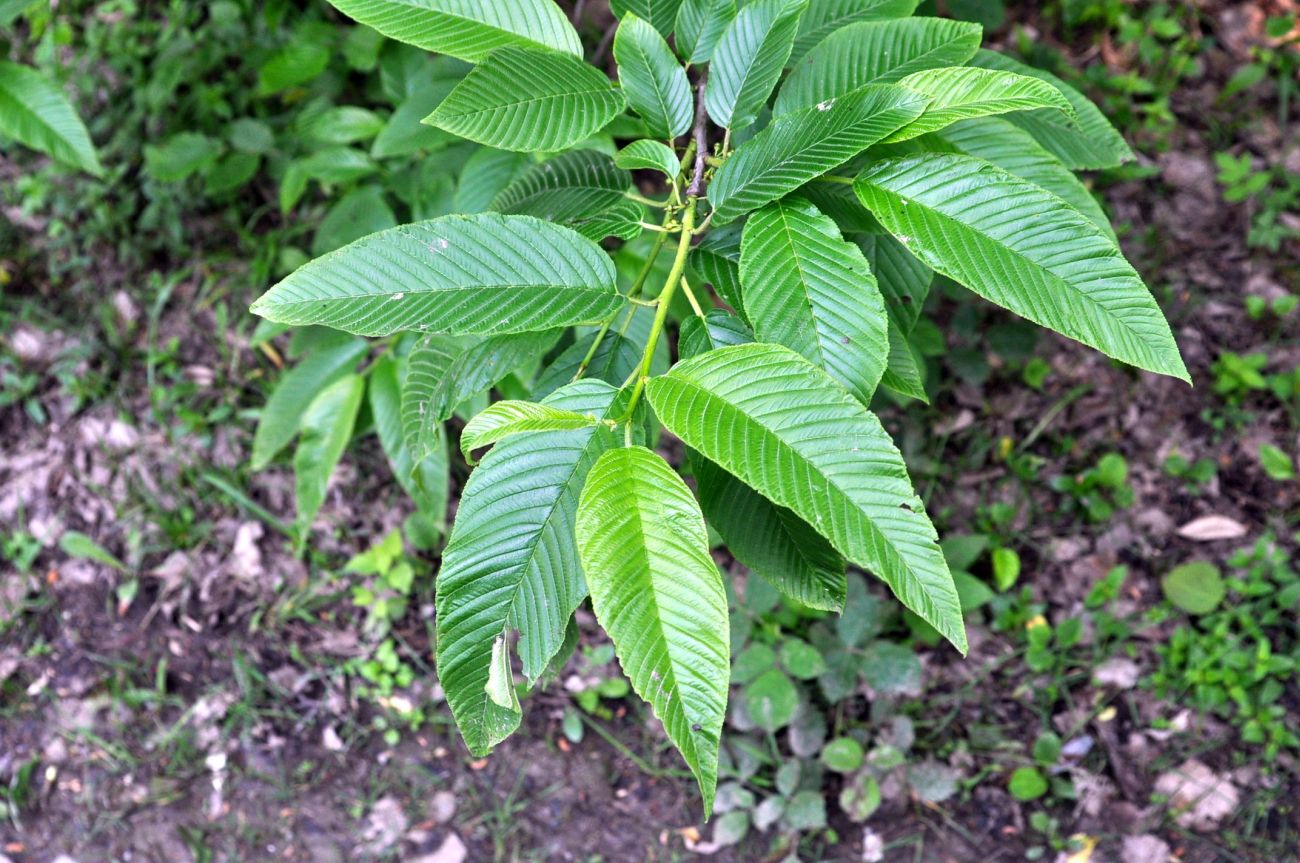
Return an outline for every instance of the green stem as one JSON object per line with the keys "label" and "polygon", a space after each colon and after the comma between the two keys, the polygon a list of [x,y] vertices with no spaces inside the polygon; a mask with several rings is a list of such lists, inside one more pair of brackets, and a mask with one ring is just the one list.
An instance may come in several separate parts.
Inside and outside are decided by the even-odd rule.
{"label": "green stem", "polygon": [[693,236],[697,203],[695,198],[689,198],[683,214],[678,246],[672,268],[658,297],[658,307],[641,361],[639,374],[623,420],[631,419],[649,377],[655,350],[666,321],[672,298],[680,283],[684,274]]}

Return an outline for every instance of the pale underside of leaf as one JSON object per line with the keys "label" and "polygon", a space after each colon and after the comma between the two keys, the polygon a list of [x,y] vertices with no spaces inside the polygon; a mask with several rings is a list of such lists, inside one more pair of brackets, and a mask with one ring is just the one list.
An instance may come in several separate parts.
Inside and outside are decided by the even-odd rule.
{"label": "pale underside of leaf", "polygon": [[582,57],[582,46],[578,35],[561,9],[549,0],[511,0],[507,2],[476,0],[329,0],[341,12],[395,40],[472,62],[480,60],[497,48],[510,45],[538,45]]}
{"label": "pale underside of leaf", "polygon": [[754,323],[757,340],[785,345],[826,370],[864,404],[869,404],[886,366],[889,352],[888,327],[884,300],[863,254],[857,246],[844,240],[835,224],[805,199],[794,197],[778,201],[751,215],[746,224],[742,246],[741,275],[743,302]]}
{"label": "pale underside of leaf", "polygon": [[937,534],[911,484],[901,456],[876,418],[823,371],[789,349],[779,345],[753,344],[718,349],[678,364],[667,375],[650,380],[646,390],[657,416],[677,437],[777,505],[789,508],[827,538],[840,554],[886,581],[899,599],[964,652],[966,643],[958,595],[937,541]]}
{"label": "pale underside of leaf", "polygon": [[643,447],[627,447],[606,452],[589,474],[579,507],[576,536],[597,617],[614,643],[621,666],[636,692],[649,703],[699,782],[707,819],[712,807],[718,764],[718,748],[726,706],[729,678],[729,623],[726,595],[720,574],[709,552],[707,533],[699,506],[682,480],[660,456]]}
{"label": "pale underside of leaf", "polygon": [[890,232],[923,262],[993,302],[1137,367],[1189,380],[1169,326],[1145,285],[1111,240],[1085,217],[1059,198],[980,159],[953,155],[925,155],[875,163],[860,176],[855,187],[863,202]]}
{"label": "pale underside of leaf", "polygon": [[774,110],[776,116],[840,97],[867,84],[895,82],[911,73],[938,67],[960,65],[976,54],[982,33],[980,25],[938,18],[903,18],[898,20],[868,21],[849,25],[836,31],[811,50],[795,65],[777,97]]}
{"label": "pale underside of leaf", "polygon": [[620,305],[613,264],[598,245],[570,230],[529,217],[482,214],[470,216],[450,216],[398,227],[366,237],[303,266],[254,303],[252,311],[274,321],[293,325],[322,324],[360,335],[379,336],[406,329],[455,334],[488,334],[532,331],[599,321]]}
{"label": "pale underside of leaf", "polygon": [[512,436],[531,432],[576,430],[596,425],[598,421],[593,414],[583,414],[533,402],[513,400],[505,400],[493,404],[470,420],[463,429],[460,442],[462,454],[470,464],[474,463],[471,457],[472,451],[488,446]]}
{"label": "pale underside of leaf", "polygon": [[810,108],[779,117],[755,137],[738,148],[716,174],[709,187],[709,198],[714,207],[715,222],[721,225],[786,194],[851,159],[855,155],[921,115],[926,99],[913,91],[892,85],[871,85]]}
{"label": "pale underside of leaf", "polygon": [[624,97],[599,70],[570,55],[553,51],[519,48],[498,49],[471,71],[425,121],[458,136],[501,149],[527,152],[560,151],[581,142],[606,125],[626,107]]}
{"label": "pale underside of leaf", "polygon": [[[460,730],[472,752],[483,755],[518,726],[519,713],[503,708],[489,694],[493,645],[509,627],[520,631],[517,647],[527,679],[536,680],[563,643],[568,620],[587,592],[573,537],[579,496],[588,472],[601,453],[622,441],[604,425],[584,428],[519,435],[499,442],[484,458],[467,482],[437,580],[437,660],[439,677]],[[614,402],[615,390],[600,382],[582,381],[553,395],[546,403],[560,409],[603,416]]]}

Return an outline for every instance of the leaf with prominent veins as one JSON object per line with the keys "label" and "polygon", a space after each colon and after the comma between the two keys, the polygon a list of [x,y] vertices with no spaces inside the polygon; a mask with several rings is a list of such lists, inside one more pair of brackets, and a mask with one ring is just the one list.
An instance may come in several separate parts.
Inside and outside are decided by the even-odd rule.
{"label": "leaf with prominent veins", "polygon": [[[471,751],[481,756],[517,728],[519,715],[488,695],[494,644],[509,627],[520,630],[518,650],[526,677],[531,681],[540,676],[563,643],[568,620],[587,592],[573,534],[579,496],[590,468],[603,452],[620,444],[622,438],[602,423],[576,429],[543,431],[514,436],[498,442],[469,476],[437,579],[437,671],[457,723]],[[615,403],[616,390],[598,381],[581,381],[553,394],[543,404],[564,411],[605,417]]]}
{"label": "leaf with prominent veins", "polygon": [[452,334],[488,334],[525,332],[599,321],[623,303],[616,290],[614,265],[599,246],[569,229],[529,217],[482,214],[470,216],[449,216],[402,226],[373,234],[304,265],[253,303],[252,311],[276,322],[294,325],[321,324],[361,335],[380,336],[407,329]]}
{"label": "leaf with prominent veins", "polygon": [[720,574],[710,554],[708,536],[700,509],[684,482],[662,458],[644,447],[627,447],[606,452],[590,471],[579,505],[575,536],[589,582],[595,615],[613,641],[621,665],[636,692],[649,703],[697,779],[704,801],[705,818],[711,813],[718,769],[718,748],[726,707],[729,678],[729,621],[726,595]]}
{"label": "leaf with prominent veins", "polygon": [[664,425],[686,444],[777,505],[789,509],[825,536],[840,554],[885,581],[902,603],[939,631],[963,653],[967,648],[958,594],[931,523],[911,485],[903,459],[876,417],[823,371],[783,345],[751,344],[717,349],[678,364],[668,374],[649,381],[647,392],[654,411]]}

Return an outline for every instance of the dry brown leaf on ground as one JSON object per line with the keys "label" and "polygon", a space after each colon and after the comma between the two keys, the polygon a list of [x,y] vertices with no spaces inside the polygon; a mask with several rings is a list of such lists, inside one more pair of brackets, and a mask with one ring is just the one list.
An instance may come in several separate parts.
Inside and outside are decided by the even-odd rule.
{"label": "dry brown leaf on ground", "polygon": [[1225,516],[1215,515],[1206,515],[1193,520],[1180,527],[1178,531],[1179,535],[1185,538],[1204,542],[1237,539],[1244,537],[1247,533],[1247,528],[1239,522]]}
{"label": "dry brown leaf on ground", "polygon": [[1155,792],[1167,796],[1169,808],[1180,826],[1199,831],[1213,830],[1224,820],[1235,813],[1240,801],[1239,792],[1230,780],[1215,773],[1206,765],[1195,759],[1189,759],[1176,769],[1162,774],[1156,781]]}

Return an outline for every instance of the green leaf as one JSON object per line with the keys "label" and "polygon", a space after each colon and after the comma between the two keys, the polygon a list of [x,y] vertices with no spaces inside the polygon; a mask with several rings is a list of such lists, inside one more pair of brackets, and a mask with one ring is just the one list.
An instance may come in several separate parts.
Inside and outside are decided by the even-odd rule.
{"label": "green leaf", "polygon": [[573,430],[596,426],[597,420],[594,415],[563,410],[550,406],[527,401],[507,400],[495,403],[475,416],[463,429],[460,441],[461,451],[469,464],[475,464],[470,454],[475,450],[489,446],[510,436],[531,432]]}
{"label": "green leaf", "polygon": [[380,131],[371,147],[370,154],[375,160],[409,155],[421,151],[431,152],[439,150],[456,141],[456,137],[442,130],[426,125],[422,121],[449,94],[455,83],[455,79],[442,78],[431,81],[408,95],[396,109]]}
{"label": "green leaf", "polygon": [[1006,171],[1055,194],[1089,219],[1111,239],[1118,243],[1108,217],[1094,196],[1074,174],[1038,143],[1030,133],[1003,118],[992,117],[956,123],[943,130],[939,138],[956,151],[991,162]]}
{"label": "green leaf", "polygon": [[827,668],[824,658],[816,648],[799,638],[787,638],[782,641],[780,652],[781,665],[794,677],[801,680],[813,680],[825,673]]}
{"label": "green leaf", "polygon": [[771,668],[745,687],[742,693],[747,711],[757,726],[771,733],[790,724],[798,708],[798,692],[791,680],[780,670]]}
{"label": "green leaf", "polygon": [[1290,456],[1282,449],[1272,444],[1265,443],[1260,446],[1258,452],[1259,461],[1266,474],[1272,479],[1278,481],[1286,481],[1296,478],[1295,466]]}
{"label": "green leaf", "polygon": [[1019,579],[1021,571],[1021,561],[1017,552],[1013,549],[1003,547],[995,549],[992,554],[992,565],[994,582],[1000,592],[1005,592],[1015,585]]}
{"label": "green leaf", "polygon": [[1016,73],[1040,78],[1058,89],[1075,109],[1076,119],[1069,118],[1054,110],[1042,110],[1010,116],[1009,120],[1027,131],[1045,148],[1071,169],[1098,169],[1115,167],[1134,158],[1132,151],[1119,133],[1089,99],[1054,75],[992,51],[980,50],[969,63],[973,66]]}
{"label": "green leaf", "polygon": [[406,329],[458,334],[484,334],[525,332],[599,321],[619,307],[613,263],[597,245],[568,229],[530,217],[483,214],[468,216],[450,216],[398,227],[366,237],[300,268],[253,303],[252,311],[274,321],[295,325],[320,323],[360,335],[379,336]]}
{"label": "green leaf", "polygon": [[474,62],[503,46],[537,44],[581,57],[582,47],[579,37],[562,10],[550,0],[330,0],[331,4],[348,16],[379,31],[389,38],[435,52]]}
{"label": "green leaf", "polygon": [[1034,77],[1014,73],[964,67],[947,67],[914,73],[900,80],[900,85],[917,91],[928,97],[929,101],[922,116],[886,139],[885,143],[908,140],[945,128],[961,120],[1036,109],[1056,109],[1069,119],[1075,116],[1074,108],[1059,91],[1049,83]]}
{"label": "green leaf", "polygon": [[372,111],[355,106],[320,106],[314,103],[295,120],[295,130],[304,140],[319,144],[349,144],[374,138],[386,125],[385,119]]}
{"label": "green leaf", "polygon": [[630,12],[621,19],[613,45],[613,49],[624,94],[629,105],[642,117],[652,137],[672,139],[691,129],[694,113],[694,102],[685,69],[680,65],[664,38],[655,27]]}
{"label": "green leaf", "polygon": [[257,471],[264,469],[271,461],[296,435],[309,405],[320,392],[352,370],[368,349],[368,344],[362,340],[349,339],[338,344],[330,345],[310,354],[291,370],[284,374],[272,392],[262,410],[252,444],[251,469]]}
{"label": "green leaf", "polygon": [[[609,332],[602,340],[585,373],[585,377],[602,381],[616,387],[624,383],[639,364],[642,356],[642,349],[635,341],[616,332]],[[548,395],[571,381],[594,343],[597,334],[593,333],[577,340],[549,365],[539,377],[533,389],[534,398]]]}
{"label": "green leaf", "polygon": [[560,330],[537,333],[498,335],[470,345],[455,345],[437,337],[425,337],[414,349],[409,361],[411,369],[403,396],[403,426],[408,445],[416,455],[422,455],[429,444],[440,439],[442,425],[462,403],[495,385],[516,369],[535,361],[551,349],[559,338]]}
{"label": "green leaf", "polygon": [[110,567],[120,572],[125,573],[130,572],[124,563],[105,549],[89,536],[78,531],[68,530],[63,533],[59,540],[60,549],[71,557],[91,560]]}
{"label": "green leaf", "polygon": [[746,223],[742,244],[741,277],[745,309],[754,322],[757,340],[785,345],[826,370],[865,405],[869,404],[884,371],[889,353],[888,322],[884,300],[863,254],[857,246],[844,240],[834,222],[801,197],[792,197],[776,202],[753,214]]}
{"label": "green leaf", "polygon": [[675,43],[680,56],[688,62],[697,64],[710,61],[716,46],[727,26],[735,19],[737,12],[736,0],[684,0],[678,12],[675,30]]}
{"label": "green leaf", "polygon": [[311,403],[302,419],[300,439],[294,457],[294,470],[296,479],[297,523],[301,545],[325,499],[329,481],[351,438],[355,422],[365,392],[365,380],[361,375],[351,374],[336,381],[321,391]]}
{"label": "green leaf", "polygon": [[1190,381],[1168,325],[1147,288],[1111,240],[1061,199],[984,161],[964,156],[921,156],[876,162],[858,178],[854,189],[876,218],[923,262],[997,304],[1133,365]]}
{"label": "green leaf", "polygon": [[308,27],[295,34],[291,41],[285,45],[265,62],[258,71],[257,94],[262,97],[273,95],[310,82],[319,77],[328,66],[332,51],[328,45],[318,41],[321,35],[315,27]]}
{"label": "green leaf", "polygon": [[1009,782],[1008,789],[1013,797],[1022,802],[1029,802],[1043,797],[1049,789],[1048,781],[1036,768],[1027,766],[1018,768],[1013,772]]}
{"label": "green leaf", "polygon": [[480,147],[467,160],[461,172],[453,204],[455,212],[466,214],[480,213],[489,210],[492,202],[529,164],[529,157],[523,154],[491,148]]}
{"label": "green leaf", "polygon": [[576,537],[597,618],[613,640],[620,663],[639,696],[648,701],[700,784],[706,818],[711,814],[718,767],[718,746],[727,703],[729,672],[729,620],[725,586],[709,551],[707,532],[700,510],[685,483],[660,456],[643,447],[627,447],[606,452],[588,475],[578,509]]}
{"label": "green leaf", "polygon": [[607,237],[616,237],[625,241],[633,240],[641,234],[645,217],[644,207],[638,202],[623,198],[609,207],[586,216],[571,220],[568,224],[576,231],[588,239],[598,242]]}
{"label": "green leaf", "polygon": [[691,464],[697,481],[701,505],[709,524],[718,532],[735,558],[786,595],[807,607],[835,611],[843,608],[846,590],[845,560],[813,528],[787,508],[777,506],[724,470],[701,456],[692,455]]}
{"label": "green leaf", "polygon": [[1174,568],[1161,581],[1163,591],[1167,599],[1178,608],[1194,615],[1204,615],[1215,611],[1226,597],[1226,586],[1218,567],[1207,561],[1193,561]]}
{"label": "green leaf", "polygon": [[374,186],[366,186],[350,192],[333,204],[318,226],[312,245],[312,255],[317,256],[325,254],[363,237],[396,226],[398,221],[380,189]]}
{"label": "green leaf", "polygon": [[821,759],[828,769],[838,773],[845,774],[852,773],[860,768],[865,758],[865,754],[861,744],[856,740],[846,737],[840,737],[828,743],[821,753]]}
{"label": "green leaf", "polygon": [[779,117],[752,139],[741,145],[718,171],[707,191],[714,208],[716,223],[723,224],[780,197],[835,168],[920,115],[926,102],[923,96],[895,85],[878,85],[863,88],[815,106]]}
{"label": "green leaf", "polygon": [[493,199],[490,209],[509,214],[536,216],[550,222],[571,222],[621,203],[632,184],[631,176],[606,154],[593,150],[573,150],[533,166],[521,174]]}
{"label": "green leaf", "polygon": [[813,0],[801,23],[790,60],[791,65],[797,65],[806,53],[834,32],[851,24],[868,21],[906,18],[914,13],[920,0]]}
{"label": "green leaf", "polygon": [[150,177],[162,182],[178,182],[205,170],[215,163],[220,153],[219,141],[199,133],[183,132],[170,137],[160,145],[146,145],[144,149],[146,171]]}
{"label": "green leaf", "polygon": [[784,83],[775,103],[774,112],[777,116],[843,96],[867,84],[896,82],[912,73],[928,69],[964,64],[978,49],[982,33],[979,25],[944,19],[923,17],[856,23],[837,30],[805,55]]}
{"label": "green leaf", "polygon": [[810,0],[755,0],[743,8],[723,33],[714,50],[705,95],[705,103],[709,116],[720,126],[738,131],[753,123],[778,81],[791,50],[801,16]]}
{"label": "green leaf", "polygon": [[392,357],[384,356],[377,360],[369,375],[368,400],[377,433],[395,479],[409,495],[419,511],[431,517],[441,531],[445,523],[449,494],[449,460],[445,446],[435,447],[417,462],[405,445],[401,413],[401,386],[399,365]]}
{"label": "green leaf", "polygon": [[437,335],[429,335],[421,338],[412,349],[406,361],[406,373],[402,388],[401,413],[403,441],[414,459],[420,459],[429,453],[446,447],[443,423],[430,415],[430,406],[455,362],[475,342],[468,338]]}
{"label": "green leaf", "polygon": [[683,0],[610,0],[610,8],[614,15],[622,21],[629,13],[651,25],[664,39],[672,32]]}
{"label": "green leaf", "polygon": [[624,97],[599,70],[573,56],[552,51],[522,48],[501,48],[475,67],[424,122],[459,136],[501,149],[528,152],[563,150],[581,142],[609,123],[625,106]]}
{"label": "green leaf", "polygon": [[[756,344],[720,348],[679,364],[666,375],[649,381],[647,392],[654,410],[665,426],[680,439],[779,506],[789,508],[824,535],[843,556],[881,577],[902,601],[964,652],[966,643],[957,594],[938,543],[936,533],[909,481],[903,459],[876,418],[821,370],[785,346]],[[809,408],[791,411],[790,394],[797,392]]]}
{"label": "green leaf", "polygon": [[[535,681],[564,643],[568,620],[587,592],[573,536],[579,496],[590,469],[600,455],[620,443],[620,437],[603,425],[588,428],[520,435],[501,441],[486,456],[467,481],[436,583],[437,671],[454,716],[471,752],[483,756],[519,724],[519,711],[501,706],[488,695],[494,644],[511,626],[521,632],[517,647],[526,677]],[[614,403],[615,390],[599,382],[583,381],[554,394],[546,403],[559,409],[604,416]]]}
{"label": "green leaf", "polygon": [[664,143],[646,139],[633,142],[619,152],[614,159],[617,167],[627,170],[654,170],[662,173],[671,180],[675,179],[681,171],[680,160],[674,151]]}
{"label": "green leaf", "polygon": [[682,322],[679,334],[679,355],[684,359],[718,348],[736,344],[750,343],[755,340],[752,332],[736,315],[721,309],[712,309],[702,318],[693,315]]}
{"label": "green leaf", "polygon": [[918,320],[930,291],[934,273],[893,237],[886,233],[858,234],[857,241],[877,279],[892,320],[896,321],[903,335],[910,334]]}
{"label": "green leaf", "polygon": [[739,271],[742,231],[740,225],[729,225],[710,230],[699,244],[690,251],[689,264],[703,281],[711,285],[718,295],[744,318]]}

